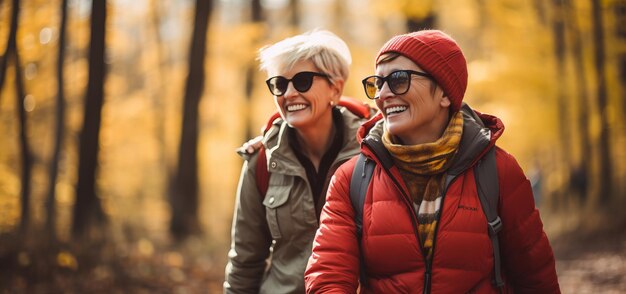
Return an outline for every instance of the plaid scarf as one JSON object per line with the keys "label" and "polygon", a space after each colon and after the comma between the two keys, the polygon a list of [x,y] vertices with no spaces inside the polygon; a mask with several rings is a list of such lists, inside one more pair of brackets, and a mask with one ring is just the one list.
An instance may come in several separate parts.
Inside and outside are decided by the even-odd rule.
{"label": "plaid scarf", "polygon": [[431,260],[434,234],[438,219],[441,205],[441,192],[445,179],[445,173],[452,163],[452,159],[456,153],[461,139],[463,124],[462,114],[458,111],[452,118],[440,138],[435,142],[409,146],[396,144],[397,140],[385,130],[382,139],[383,143],[392,156],[409,191],[418,219],[418,231],[422,248],[427,256],[427,260]]}

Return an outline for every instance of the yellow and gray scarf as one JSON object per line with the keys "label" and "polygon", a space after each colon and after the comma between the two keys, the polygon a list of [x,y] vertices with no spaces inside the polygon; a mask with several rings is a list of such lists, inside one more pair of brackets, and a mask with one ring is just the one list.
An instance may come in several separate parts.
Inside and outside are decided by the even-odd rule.
{"label": "yellow and gray scarf", "polygon": [[395,142],[399,142],[385,130],[382,139],[384,145],[390,153],[410,193],[419,223],[418,231],[422,247],[428,259],[431,259],[434,233],[441,204],[441,195],[440,191],[443,187],[445,179],[445,173],[452,164],[452,160],[458,149],[463,129],[463,120],[461,112],[457,112],[452,118],[440,138],[436,142],[413,145],[400,145]]}

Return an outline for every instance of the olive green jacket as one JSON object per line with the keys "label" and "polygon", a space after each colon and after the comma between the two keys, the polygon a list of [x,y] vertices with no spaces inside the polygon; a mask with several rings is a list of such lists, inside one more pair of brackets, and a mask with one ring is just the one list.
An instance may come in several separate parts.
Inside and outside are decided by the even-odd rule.
{"label": "olive green jacket", "polygon": [[[257,154],[253,154],[244,162],[237,190],[235,212],[232,225],[231,248],[228,255],[229,259],[225,272],[224,293],[305,293],[303,276],[306,265],[312,249],[312,244],[318,225],[313,197],[304,167],[300,164],[288,142],[287,125],[282,119],[277,119],[262,140],[266,150],[267,166],[269,170],[269,186],[265,197],[259,195],[256,182],[256,168]],[[363,120],[344,108],[340,107],[344,125],[343,146],[329,170],[323,192],[327,189],[331,177],[338,166],[359,153],[359,145],[356,140],[356,132]]]}

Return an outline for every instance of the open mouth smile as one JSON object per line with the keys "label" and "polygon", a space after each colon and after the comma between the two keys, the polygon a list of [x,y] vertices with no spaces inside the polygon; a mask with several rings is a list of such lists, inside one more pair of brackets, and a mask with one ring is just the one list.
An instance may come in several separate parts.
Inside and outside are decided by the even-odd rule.
{"label": "open mouth smile", "polygon": [[408,107],[404,106],[393,106],[385,109],[385,114],[388,115],[396,114],[401,113],[408,109]]}
{"label": "open mouth smile", "polygon": [[286,108],[288,112],[293,112],[301,110],[307,107],[307,105],[303,104],[291,104],[293,105],[288,105]]}

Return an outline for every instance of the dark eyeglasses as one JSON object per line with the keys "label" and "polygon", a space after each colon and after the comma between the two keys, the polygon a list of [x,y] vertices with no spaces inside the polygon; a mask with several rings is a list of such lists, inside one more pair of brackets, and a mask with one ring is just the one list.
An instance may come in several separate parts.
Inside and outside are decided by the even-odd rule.
{"label": "dark eyeglasses", "polygon": [[282,76],[275,76],[265,81],[271,93],[276,96],[280,96],[284,95],[288,87],[289,82],[292,82],[294,88],[299,92],[303,93],[308,91],[311,87],[313,82],[313,78],[316,76],[328,78],[328,75],[320,73],[304,71],[305,72],[300,72],[294,75],[292,79],[288,79]]}
{"label": "dark eyeglasses", "polygon": [[433,80],[433,77],[427,73],[410,70],[397,70],[384,77],[373,75],[362,80],[363,87],[368,98],[373,99],[378,99],[381,90],[385,82],[387,82],[391,92],[398,96],[404,94],[410,89],[411,75],[416,75],[425,77]]}

